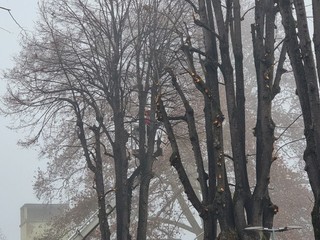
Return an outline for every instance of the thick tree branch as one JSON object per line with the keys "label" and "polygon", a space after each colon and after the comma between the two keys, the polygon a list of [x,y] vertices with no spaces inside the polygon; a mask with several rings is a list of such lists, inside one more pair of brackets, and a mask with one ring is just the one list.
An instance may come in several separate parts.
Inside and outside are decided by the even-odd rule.
{"label": "thick tree branch", "polygon": [[185,0],[186,2],[190,4],[193,9],[195,13],[198,13],[199,11],[196,5],[190,0]]}
{"label": "thick tree branch", "polygon": [[173,85],[177,91],[184,105],[186,112],[186,116],[188,127],[188,131],[193,150],[197,168],[198,175],[198,179],[201,187],[201,190],[204,202],[207,202],[208,193],[207,178],[208,178],[206,172],[205,174],[201,149],[199,142],[199,138],[196,129],[195,121],[194,116],[194,112],[188,101],[185,96],[185,95],[177,82],[176,76],[171,68],[166,68],[167,71],[171,77]]}
{"label": "thick tree branch", "polygon": [[178,174],[180,180],[183,186],[188,198],[192,204],[198,212],[202,217],[206,217],[208,213],[208,210],[204,208],[204,207],[197,196],[193,188],[186,172],[182,163],[177,142],[174,134],[173,129],[170,123],[164,106],[161,98],[159,97],[158,96],[157,103],[157,107],[158,119],[162,121],[167,131],[169,141],[170,141],[172,152],[170,159],[170,161],[171,165],[175,168]]}
{"label": "thick tree branch", "polygon": [[198,19],[196,19],[196,18],[193,14],[193,17],[194,23],[200,27],[205,29],[213,34],[214,34],[215,37],[220,41],[222,40],[221,36],[218,34],[208,26],[204,23]]}
{"label": "thick tree branch", "polygon": [[274,81],[272,88],[272,100],[279,92],[280,94],[280,82],[282,74],[284,74],[286,71],[283,67],[286,57],[286,51],[287,53],[286,46],[286,42],[284,42],[282,46],[281,52],[280,55],[278,64]]}

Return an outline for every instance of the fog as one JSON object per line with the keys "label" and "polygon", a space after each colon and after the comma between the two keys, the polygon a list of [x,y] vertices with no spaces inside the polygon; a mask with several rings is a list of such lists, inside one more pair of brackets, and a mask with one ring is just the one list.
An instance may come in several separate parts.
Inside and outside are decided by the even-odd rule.
{"label": "fog", "polygon": [[[7,240],[20,240],[20,231],[19,227],[20,221],[20,207],[25,203],[33,203],[38,201],[33,193],[32,186],[33,177],[39,165],[43,165],[39,160],[35,151],[31,149],[23,149],[16,144],[18,140],[23,137],[23,132],[8,129],[8,127],[14,120],[0,116],[1,125],[0,126],[0,144],[1,148],[0,187],[1,191],[0,218],[0,230]],[[22,31],[12,18],[7,10],[0,9],[0,67],[1,71],[12,66],[12,57],[19,52],[19,41]],[[26,0],[22,1],[16,0],[0,0],[0,6],[6,8],[11,9],[11,13],[17,22],[27,31],[32,30],[34,21],[36,18],[37,0]],[[1,96],[5,92],[6,86],[5,80],[1,78],[0,87],[0,92]]]}

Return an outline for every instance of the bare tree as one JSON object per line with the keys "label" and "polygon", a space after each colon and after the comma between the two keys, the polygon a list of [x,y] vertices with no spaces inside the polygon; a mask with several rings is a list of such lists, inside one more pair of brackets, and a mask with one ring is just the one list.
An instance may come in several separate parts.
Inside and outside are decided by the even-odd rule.
{"label": "bare tree", "polygon": [[[257,235],[243,230],[248,225],[272,227],[273,217],[278,211],[278,207],[271,202],[268,191],[270,169],[273,161],[274,125],[271,113],[272,100],[279,91],[279,84],[282,72],[285,51],[279,56],[278,65],[275,64],[275,39],[274,30],[275,18],[278,11],[274,4],[266,1],[256,2],[255,11],[255,24],[252,25],[253,57],[255,64],[257,87],[257,122],[255,127],[256,145],[256,183],[253,193],[250,191],[246,164],[245,133],[245,110],[243,54],[241,32],[241,19],[240,2],[225,1],[224,4],[214,1],[198,1],[198,4],[191,4],[194,12],[199,14],[194,14],[194,24],[203,29],[204,47],[194,44],[192,37],[187,34],[181,45],[181,49],[185,56],[185,68],[196,87],[203,95],[204,116],[206,137],[206,148],[204,153],[201,149],[196,122],[191,104],[192,102],[181,89],[177,75],[172,69],[168,69],[168,73],[171,77],[174,86],[184,105],[185,113],[185,122],[187,126],[197,168],[199,183],[201,187],[201,197],[197,196],[185,170],[173,126],[161,97],[158,100],[159,119],[163,121],[166,128],[173,152],[170,159],[171,163],[176,169],[189,200],[198,212],[203,220],[204,228],[204,239],[211,239],[216,237],[215,221],[218,219],[221,232],[218,239],[256,239]],[[222,79],[226,98],[226,107],[227,117],[229,121],[232,158],[235,178],[235,191],[230,191],[227,172],[225,166],[225,140],[221,130],[224,119],[221,102],[222,90],[219,86],[220,75]],[[200,73],[197,64],[203,65],[205,71]]]}
{"label": "bare tree", "polygon": [[[313,223],[315,239],[320,238],[320,217],[319,206],[320,202],[319,186],[320,182],[319,175],[319,163],[320,151],[319,147],[320,141],[320,130],[318,120],[320,116],[319,97],[319,78],[318,80],[319,71],[316,67],[310,38],[306,12],[304,1],[281,1],[280,6],[283,24],[286,34],[287,50],[293,70],[297,88],[297,93],[299,97],[304,122],[306,142],[307,145],[304,154],[304,159],[306,163],[306,169],[314,197],[314,207],[312,213],[312,223]],[[317,44],[319,40],[318,36],[319,31],[315,25],[314,37],[315,51],[317,63],[319,67],[319,52]],[[313,0],[313,12],[317,18],[319,11],[319,5]],[[295,12],[293,14],[292,6],[294,6]]]}
{"label": "bare tree", "polygon": [[[145,239],[147,230],[149,186],[152,175],[152,164],[157,154],[155,146],[155,137],[158,125],[155,119],[155,100],[159,87],[166,87],[161,81],[164,65],[171,62],[175,43],[176,34],[172,29],[182,15],[177,3],[170,2],[128,1],[95,1],[89,2],[77,0],[66,2],[62,1],[46,2],[40,8],[42,19],[39,23],[36,35],[25,38],[23,51],[17,61],[16,67],[7,76],[16,87],[11,88],[5,100],[8,105],[8,114],[16,114],[21,117],[20,127],[31,127],[31,132],[36,135],[24,144],[29,145],[35,144],[40,139],[45,140],[45,146],[55,145],[43,150],[47,156],[54,158],[56,162],[54,166],[60,170],[47,171],[54,174],[51,179],[70,185],[71,179],[80,179],[86,171],[85,166],[92,172],[97,197],[101,239],[110,239],[112,235],[106,209],[110,191],[114,190],[116,197],[116,239],[131,239],[130,228],[131,199],[135,180],[139,175],[141,183],[139,198],[139,209],[137,234],[139,239]],[[138,146],[138,166],[129,161],[131,157],[129,149],[133,143]],[[139,137],[133,135],[130,129],[133,122],[138,122]],[[113,172],[112,184],[106,182],[107,175],[106,168],[111,168]],[[180,13],[174,17],[168,17],[172,12]],[[63,162],[65,156],[74,161]],[[36,182],[41,184],[42,176],[39,174],[40,180]],[[60,169],[58,161],[63,164]],[[24,121],[23,116],[30,119]],[[84,161],[79,160],[81,154]]]}
{"label": "bare tree", "polygon": [[[127,98],[122,91],[125,62],[121,62],[123,52],[127,46],[121,40],[125,21],[127,17],[130,4],[124,2],[122,7],[115,3],[107,4],[96,13],[95,9],[102,2],[97,2],[88,4],[81,1],[74,1],[66,4],[62,2],[46,3],[42,7],[41,11],[43,20],[40,26],[41,33],[43,38],[33,38],[25,45],[34,50],[33,53],[26,50],[20,59],[21,63],[26,59],[28,64],[13,71],[10,78],[27,82],[24,96],[20,96],[21,92],[13,90],[7,100],[11,105],[14,112],[23,109],[31,113],[36,109],[44,114],[32,114],[35,120],[34,126],[42,120],[42,125],[37,138],[47,126],[53,125],[58,118],[63,119],[71,129],[66,132],[70,134],[65,141],[66,145],[81,146],[87,166],[93,173],[99,209],[100,230],[102,239],[110,239],[111,234],[107,220],[103,166],[106,156],[113,157],[115,168],[115,186],[116,192],[118,231],[118,239],[126,239],[130,236],[128,232],[129,216],[127,175],[128,167],[126,152],[127,135],[125,127],[125,104]],[[113,117],[113,125],[109,123],[106,117]],[[53,133],[49,133],[49,137],[54,137]]]}

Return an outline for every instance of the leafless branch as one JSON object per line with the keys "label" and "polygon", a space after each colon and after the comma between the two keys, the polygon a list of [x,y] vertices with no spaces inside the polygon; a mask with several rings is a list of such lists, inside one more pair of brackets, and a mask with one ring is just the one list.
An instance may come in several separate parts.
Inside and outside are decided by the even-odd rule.
{"label": "leafless branch", "polygon": [[155,221],[161,221],[163,223],[175,226],[186,230],[190,232],[194,232],[194,229],[191,227],[183,223],[160,217],[156,217],[158,218],[151,218],[151,222],[152,220]]}
{"label": "leafless branch", "polygon": [[185,0],[186,2],[190,4],[193,9],[195,13],[198,13],[198,9],[194,3],[190,0]]}
{"label": "leafless branch", "polygon": [[302,115],[301,113],[299,116],[295,118],[293,122],[288,125],[277,138],[278,139],[293,125]]}
{"label": "leafless branch", "polygon": [[11,32],[4,28],[0,27],[0,29],[1,29],[9,33],[11,33]]}
{"label": "leafless branch", "polygon": [[298,139],[291,141],[288,142],[279,147],[275,153],[275,155],[284,147],[295,142],[301,141],[306,139],[305,138],[301,138],[299,139]]}
{"label": "leafless branch", "polygon": [[2,9],[10,12],[12,10],[4,7],[2,7],[0,6],[0,9]]}
{"label": "leafless branch", "polygon": [[194,23],[200,27],[204,28],[205,29],[215,35],[216,38],[221,41],[221,36],[214,31],[208,26],[204,23],[195,17],[195,15],[193,15],[193,17]]}
{"label": "leafless branch", "polygon": [[273,86],[272,87],[272,98],[274,98],[279,92],[280,94],[280,84],[282,73],[283,75],[286,71],[283,67],[286,57],[287,50],[286,49],[286,43],[284,42],[282,46],[282,47],[280,55],[275,77]]}
{"label": "leafless branch", "polygon": [[[25,30],[18,22],[12,14],[11,11],[12,10],[4,7],[2,7],[0,5],[0,9],[7,11],[13,20],[20,29],[25,32]],[[4,30],[6,29],[0,28]]]}
{"label": "leafless branch", "polygon": [[244,20],[245,15],[249,12],[255,8],[255,6],[254,6],[250,8],[242,15],[241,20]]}

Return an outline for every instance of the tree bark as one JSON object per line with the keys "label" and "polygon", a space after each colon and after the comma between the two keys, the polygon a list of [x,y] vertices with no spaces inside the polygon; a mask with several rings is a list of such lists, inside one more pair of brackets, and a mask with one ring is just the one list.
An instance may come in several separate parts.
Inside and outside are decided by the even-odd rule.
{"label": "tree bark", "polygon": [[[314,28],[313,29],[314,34],[313,36],[313,40],[315,52],[316,62],[318,77],[318,81],[320,85],[320,80],[319,76],[320,72],[320,29],[316,22],[314,21],[315,24],[313,24]],[[318,0],[312,0],[313,15],[313,19],[316,20],[320,19],[320,1]]]}
{"label": "tree bark", "polygon": [[273,155],[274,133],[275,125],[272,119],[272,112],[271,114],[273,94],[272,90],[274,78],[273,74],[274,70],[274,29],[276,9],[275,9],[273,1],[265,0],[267,1],[256,1],[255,12],[255,23],[252,28],[253,51],[256,73],[258,92],[258,99],[257,120],[254,132],[256,139],[256,184],[252,198],[252,212],[248,222],[253,226],[257,226],[272,227],[273,217],[276,212],[270,215],[270,211],[265,211],[271,203],[268,190],[268,186],[270,181],[270,170],[273,159]]}
{"label": "tree bark", "polygon": [[95,172],[94,171],[95,176],[96,190],[98,198],[98,206],[99,210],[98,214],[99,220],[99,225],[101,236],[101,240],[110,240],[111,235],[107,217],[106,208],[104,181],[103,165],[102,160],[101,144],[100,139],[101,134],[100,133],[100,127],[95,126],[91,128],[95,135],[96,155],[95,161],[96,165]]}
{"label": "tree bark", "polygon": [[[318,120],[320,116],[319,97],[319,92],[316,74],[308,28],[304,2],[299,0],[294,2],[298,20],[297,25],[292,13],[291,2],[288,0],[279,1],[280,10],[282,17],[282,22],[286,33],[287,49],[295,78],[298,94],[303,116],[306,140],[307,145],[304,154],[304,159],[306,163],[305,169],[307,172],[309,180],[314,196],[314,205],[312,213],[312,222],[314,230],[315,239],[320,239],[319,203],[320,197],[320,170],[319,166],[320,158],[320,152],[319,147],[320,139],[319,135],[320,131]],[[296,31],[296,26],[298,29],[298,34]]]}

